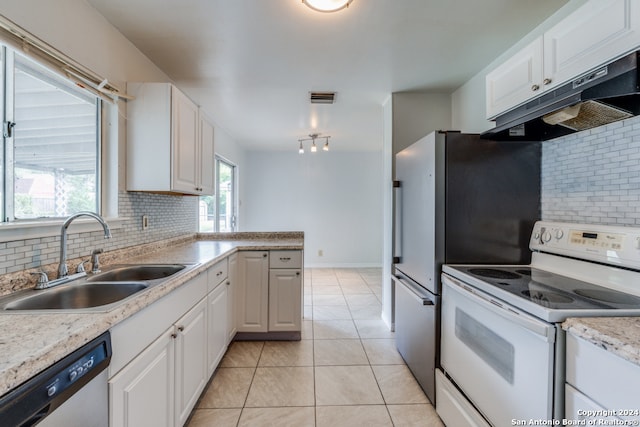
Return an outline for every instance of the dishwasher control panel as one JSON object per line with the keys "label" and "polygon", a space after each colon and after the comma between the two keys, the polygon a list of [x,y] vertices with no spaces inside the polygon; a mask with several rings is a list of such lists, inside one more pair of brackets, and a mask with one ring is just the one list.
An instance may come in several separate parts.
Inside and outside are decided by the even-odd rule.
{"label": "dishwasher control panel", "polygon": [[45,385],[46,393],[48,397],[53,397],[61,393],[69,388],[82,378],[93,369],[99,369],[98,373],[103,370],[101,363],[110,357],[105,344],[91,348],[87,353],[72,361],[71,364],[57,374]]}
{"label": "dishwasher control panel", "polygon": [[72,396],[90,381],[102,372],[109,365],[112,353],[110,335],[108,331],[101,335],[34,376],[0,398],[0,419],[4,425],[32,425],[37,420],[41,420]]}

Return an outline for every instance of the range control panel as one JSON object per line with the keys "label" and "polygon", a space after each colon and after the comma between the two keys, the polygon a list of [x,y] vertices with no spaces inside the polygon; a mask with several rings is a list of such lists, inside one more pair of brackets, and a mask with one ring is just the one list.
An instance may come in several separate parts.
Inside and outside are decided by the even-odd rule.
{"label": "range control panel", "polygon": [[535,224],[530,241],[530,250],[568,256],[585,259],[608,264],[636,269],[640,269],[640,228],[570,223],[561,223],[540,221]]}

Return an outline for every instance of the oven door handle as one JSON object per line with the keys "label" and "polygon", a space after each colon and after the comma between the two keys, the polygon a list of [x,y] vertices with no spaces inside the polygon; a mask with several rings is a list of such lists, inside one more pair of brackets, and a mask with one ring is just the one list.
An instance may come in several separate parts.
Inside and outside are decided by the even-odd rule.
{"label": "oven door handle", "polygon": [[405,287],[411,293],[414,298],[424,306],[431,306],[435,305],[433,298],[430,297],[429,292],[425,290],[419,286],[408,281],[397,275],[392,275],[392,278],[396,284]]}
{"label": "oven door handle", "polygon": [[548,343],[555,342],[555,328],[551,325],[545,323],[528,317],[527,313],[523,313],[513,308],[506,308],[504,303],[495,300],[484,294],[461,283],[457,280],[443,273],[442,278],[443,284],[447,284],[462,293],[472,300],[504,318],[525,328],[531,332],[539,336]]}

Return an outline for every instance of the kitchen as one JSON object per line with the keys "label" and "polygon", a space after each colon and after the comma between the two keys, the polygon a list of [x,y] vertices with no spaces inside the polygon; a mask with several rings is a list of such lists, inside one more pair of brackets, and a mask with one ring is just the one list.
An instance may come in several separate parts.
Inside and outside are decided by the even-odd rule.
{"label": "kitchen", "polygon": [[[294,209],[278,216],[275,209],[265,212],[269,197],[263,186],[249,185],[263,178],[277,180],[278,186],[268,191],[281,191],[286,188],[302,199],[301,204],[313,205],[316,221],[328,218],[336,229],[324,230],[326,241],[317,241],[320,230],[305,235],[305,266],[329,266],[339,264],[379,267],[382,263],[379,251],[387,238],[369,230],[379,230],[381,223],[387,224],[383,207],[389,194],[381,194],[380,189],[391,177],[390,170],[384,171],[389,177],[381,176],[379,166],[386,151],[344,154],[340,159],[342,167],[335,170],[335,164],[322,157],[314,164],[305,156],[302,165],[298,164],[297,139],[305,135],[291,135],[294,147],[291,154],[265,154],[259,151],[243,152],[224,130],[216,132],[216,150],[225,157],[236,162],[247,175],[241,177],[241,190],[249,193],[241,195],[240,224],[244,230],[297,230],[303,227],[299,222],[302,215]],[[568,137],[560,141],[551,141],[543,144],[542,183],[542,218],[553,220],[604,224],[623,223],[633,224],[636,212],[633,191],[621,189],[626,194],[611,194],[611,189],[593,189],[587,180],[580,179],[581,167],[604,158],[610,162],[600,167],[604,170],[613,170],[623,166],[632,175],[632,166],[618,164],[633,160],[633,140],[624,148],[609,134],[611,127],[591,135],[588,149],[580,138]],[[121,38],[119,34],[87,4],[68,1],[57,5],[66,12],[61,14],[55,6],[37,4],[37,8],[51,8],[46,15],[57,22],[40,23],[40,18],[29,13],[28,3],[2,5],[3,14],[89,67],[104,74],[119,87],[130,81],[167,81],[166,75]],[[449,96],[441,94],[397,94],[382,108],[386,118],[393,121],[394,138],[406,138],[398,143],[407,145],[433,129],[450,128],[473,132],[483,131],[488,127],[484,112],[484,75],[477,75]],[[197,220],[188,213],[195,211],[195,199],[122,192],[122,178],[111,189],[109,197],[113,204],[120,206],[119,210],[135,220],[121,222],[127,241],[103,241],[97,236],[95,246],[102,246],[107,251],[134,244],[141,244],[192,232],[197,229]],[[327,207],[306,193],[305,185],[319,186],[320,191],[339,187],[350,182],[340,200],[344,207]],[[109,38],[117,47],[104,46],[100,41],[77,43],[78,38],[87,38],[87,27],[104,29],[99,34]],[[334,241],[347,232],[358,246],[358,250],[346,253]],[[431,119],[417,123],[403,123],[410,119],[402,115],[403,105],[414,113],[421,111]],[[139,229],[137,217],[149,213],[151,227],[146,233]],[[124,134],[124,117],[114,116],[110,128]],[[348,173],[348,164],[367,166],[357,174]],[[305,170],[304,180],[288,180],[286,172],[301,174]],[[348,192],[359,187],[360,203],[354,203]],[[386,322],[391,322],[391,304],[385,304]],[[570,13],[571,8],[577,8],[581,2],[572,2],[560,15]],[[383,300],[389,301],[391,286],[383,288]],[[362,229],[340,228],[355,222],[362,224]],[[111,176],[123,175],[123,170],[116,165]],[[105,47],[100,56],[96,55],[94,44]],[[633,130],[634,118],[622,123]],[[562,16],[555,16],[544,27],[549,27]],[[596,208],[590,203],[589,196],[598,198]],[[119,64],[125,61],[130,71],[124,72]],[[622,150],[627,150],[619,156],[605,155]],[[183,218],[180,222],[171,220],[171,214]],[[57,257],[55,253],[45,261],[53,263]],[[353,253],[367,253],[366,257],[352,257]],[[374,130],[382,135],[382,127],[379,123]],[[337,147],[340,141],[334,138],[330,141]],[[113,135],[114,140],[122,142],[124,138]],[[355,2],[347,12],[357,10]],[[505,49],[515,43],[515,39],[505,45]],[[350,216],[340,222],[341,214]],[[322,249],[325,257],[316,255]],[[391,145],[384,149],[391,153]],[[573,165],[575,173],[569,174]],[[73,257],[84,255],[76,252]]]}

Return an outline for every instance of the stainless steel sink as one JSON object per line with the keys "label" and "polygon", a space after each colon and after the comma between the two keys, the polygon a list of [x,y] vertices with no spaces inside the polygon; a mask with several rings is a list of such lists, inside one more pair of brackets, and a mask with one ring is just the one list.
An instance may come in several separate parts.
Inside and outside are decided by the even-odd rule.
{"label": "stainless steel sink", "polygon": [[141,281],[148,281],[167,278],[184,269],[187,266],[180,264],[149,264],[145,265],[131,265],[118,267],[102,273],[97,274],[86,280],[92,282],[100,281],[105,282]]}
{"label": "stainless steel sink", "polygon": [[148,287],[148,283],[138,282],[86,282],[64,285],[39,291],[33,290],[23,291],[10,298],[5,298],[0,305],[0,310],[72,310],[85,309],[105,306],[122,300]]}

